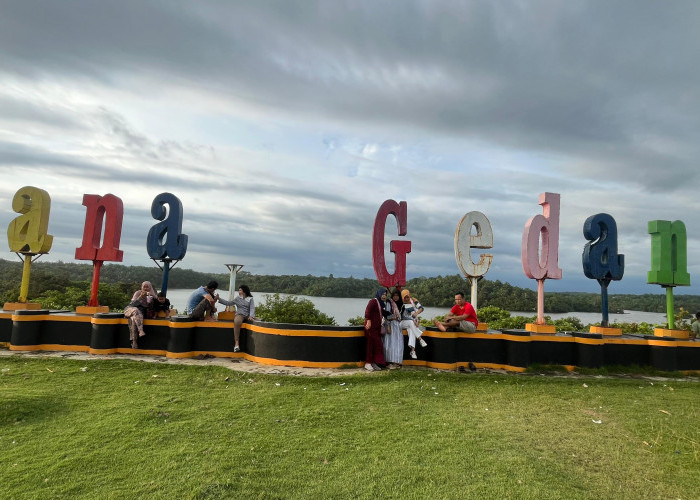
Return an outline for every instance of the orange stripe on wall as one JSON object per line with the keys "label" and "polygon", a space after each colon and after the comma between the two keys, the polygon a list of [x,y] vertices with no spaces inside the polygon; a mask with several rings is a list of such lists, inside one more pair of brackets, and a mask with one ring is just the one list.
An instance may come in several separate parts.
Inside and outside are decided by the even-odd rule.
{"label": "orange stripe on wall", "polygon": [[89,316],[65,316],[45,314],[43,315],[14,315],[14,313],[11,317],[13,321],[23,322],[32,321],[44,321],[67,322],[90,322],[92,318]]}
{"label": "orange stripe on wall", "polygon": [[248,330],[266,334],[288,336],[311,337],[364,337],[364,331],[336,331],[314,330],[280,329],[259,326],[257,325],[247,325],[246,327]]}
{"label": "orange stripe on wall", "polygon": [[49,344],[45,344],[26,346],[17,346],[10,344],[10,350],[15,351],[54,351],[85,352],[89,352],[89,346],[71,345]]}
{"label": "orange stripe on wall", "polygon": [[126,318],[114,318],[110,319],[96,318],[92,317],[91,322],[93,324],[103,325],[126,324],[129,322]]}

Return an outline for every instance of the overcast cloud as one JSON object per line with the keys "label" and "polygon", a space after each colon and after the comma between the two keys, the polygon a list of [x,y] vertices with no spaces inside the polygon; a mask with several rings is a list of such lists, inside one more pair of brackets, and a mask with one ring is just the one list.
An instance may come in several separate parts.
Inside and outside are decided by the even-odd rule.
{"label": "overcast cloud", "polygon": [[[72,261],[84,224],[83,194],[113,194],[123,199],[125,210],[122,244],[125,265],[151,265],[144,240],[154,221],[149,213],[152,200],[161,192],[172,192],[182,201],[189,248],[180,267],[225,273],[224,262],[242,262],[251,273],[301,274],[372,277],[371,240],[375,214],[385,199],[408,202],[409,277],[458,274],[453,249],[454,230],[465,212],[481,211],[490,219],[494,233],[493,264],[486,277],[535,288],[520,265],[520,241],[527,218],[540,213],[539,192],[561,193],[560,263],[564,279],[547,281],[546,290],[598,291],[598,284],[584,277],[581,264],[583,222],[590,215],[607,211],[618,221],[619,251],[625,255],[625,278],[611,285],[610,293],[663,293],[661,287],[645,284],[650,262],[649,220],[684,220],[688,234],[688,266],[693,285],[677,293],[700,293],[700,210],[698,166],[700,155],[700,4],[694,1],[502,1],[333,1],[50,1],[4,0],[0,12],[0,228],[17,216],[10,207],[13,194],[25,184],[44,188],[53,198],[49,231],[55,237],[52,251],[42,259]],[[387,225],[387,240],[397,239],[393,219]]]}

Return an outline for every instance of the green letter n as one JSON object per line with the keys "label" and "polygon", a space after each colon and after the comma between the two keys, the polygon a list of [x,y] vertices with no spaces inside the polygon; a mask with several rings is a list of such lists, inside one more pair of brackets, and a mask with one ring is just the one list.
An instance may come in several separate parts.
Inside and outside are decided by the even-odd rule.
{"label": "green letter n", "polygon": [[690,286],[690,277],[687,271],[687,242],[686,229],[684,223],[678,220],[673,222],[660,220],[648,221],[648,232],[652,235],[651,254],[651,269],[648,273],[646,281],[650,284],[659,284],[665,286]]}

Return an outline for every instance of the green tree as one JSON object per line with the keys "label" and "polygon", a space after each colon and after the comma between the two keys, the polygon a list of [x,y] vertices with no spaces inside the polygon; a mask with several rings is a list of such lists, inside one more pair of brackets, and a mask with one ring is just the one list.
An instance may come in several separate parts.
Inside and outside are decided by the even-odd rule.
{"label": "green tree", "polygon": [[353,326],[363,326],[364,324],[365,318],[362,316],[357,316],[355,317],[349,318],[348,323],[348,325]]}
{"label": "green tree", "polygon": [[336,325],[334,318],[318,311],[310,300],[290,296],[282,298],[277,292],[274,295],[268,296],[264,302],[256,308],[256,315],[263,321],[278,323],[306,324],[311,325]]}
{"label": "green tree", "polygon": [[547,323],[555,326],[558,332],[581,332],[588,331],[588,328],[585,328],[582,322],[578,318],[574,317],[566,317],[561,319],[553,320],[547,317]]}
{"label": "green tree", "polygon": [[479,322],[489,324],[489,326],[495,322],[506,319],[510,317],[510,312],[504,309],[500,308],[496,306],[490,305],[491,306],[481,307],[477,314]]}
{"label": "green tree", "polygon": [[[62,290],[48,290],[35,299],[45,309],[68,310],[74,311],[76,307],[87,305],[90,298],[91,288],[91,282],[76,282],[73,286],[69,286]],[[116,284],[100,283],[98,290],[98,304],[107,306],[113,311],[122,310],[127,306],[131,299],[133,292],[139,288],[138,284]]]}

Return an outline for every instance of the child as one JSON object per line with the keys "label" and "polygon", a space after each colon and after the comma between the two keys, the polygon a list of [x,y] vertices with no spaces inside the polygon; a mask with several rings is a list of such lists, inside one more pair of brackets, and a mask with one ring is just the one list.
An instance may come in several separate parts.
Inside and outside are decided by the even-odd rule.
{"label": "child", "polygon": [[157,298],[152,304],[153,310],[156,317],[160,317],[162,312],[165,318],[169,318],[171,314],[171,305],[169,299],[166,298],[166,294],[162,291],[157,294]]}
{"label": "child", "polygon": [[422,347],[427,347],[427,343],[423,340],[421,336],[423,332],[418,327],[419,323],[418,316],[425,310],[419,302],[411,298],[409,290],[405,289],[401,293],[402,301],[401,310],[401,328],[406,329],[409,337],[408,341],[408,345],[410,349],[410,358],[417,359],[415,348],[416,341],[417,339]]}

